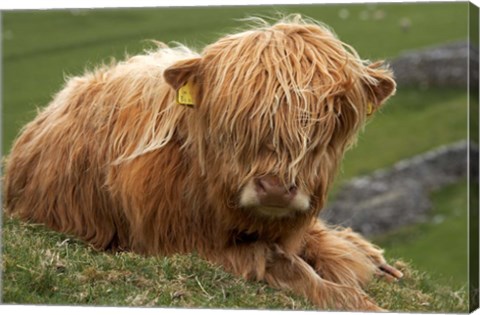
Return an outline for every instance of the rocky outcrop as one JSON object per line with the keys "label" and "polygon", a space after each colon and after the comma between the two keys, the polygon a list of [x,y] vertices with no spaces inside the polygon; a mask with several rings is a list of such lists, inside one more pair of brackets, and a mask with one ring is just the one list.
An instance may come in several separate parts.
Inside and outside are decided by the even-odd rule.
{"label": "rocky outcrop", "polygon": [[[346,183],[341,189],[336,197],[335,201],[322,211],[321,217],[330,223],[345,226],[349,226],[365,235],[379,234],[397,227],[419,222],[425,219],[431,207],[429,193],[442,187],[466,179],[468,170],[467,161],[468,144],[465,140],[452,145],[444,146],[415,157],[398,162],[391,168],[378,170],[367,176],[358,177]],[[478,147],[470,145],[470,153],[474,156],[478,156]],[[471,166],[472,178],[477,178],[479,169]]]}
{"label": "rocky outcrop", "polygon": [[397,58],[389,62],[394,72],[396,81],[400,85],[405,85],[425,87],[430,87],[434,86],[441,87],[467,87],[468,81],[468,69],[470,69],[470,83],[474,84],[478,83],[478,49],[467,42],[455,42],[444,45],[426,48],[427,49],[406,52],[402,54]]}

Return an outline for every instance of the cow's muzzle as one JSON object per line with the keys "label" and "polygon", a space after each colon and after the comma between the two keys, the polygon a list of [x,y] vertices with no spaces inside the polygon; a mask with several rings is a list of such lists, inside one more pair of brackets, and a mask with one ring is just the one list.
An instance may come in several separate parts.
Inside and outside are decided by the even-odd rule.
{"label": "cow's muzzle", "polygon": [[287,186],[283,184],[279,178],[275,176],[266,176],[254,179],[255,189],[259,202],[260,206],[273,207],[277,207],[281,208],[288,207],[296,195],[297,193],[297,189],[295,185],[291,185]]}
{"label": "cow's muzzle", "polygon": [[245,207],[252,207],[260,213],[264,215],[275,217],[281,217],[292,213],[296,211],[307,211],[310,206],[310,198],[294,185],[286,185],[279,177],[272,175],[263,176],[251,179],[243,189],[240,194],[240,206]]}

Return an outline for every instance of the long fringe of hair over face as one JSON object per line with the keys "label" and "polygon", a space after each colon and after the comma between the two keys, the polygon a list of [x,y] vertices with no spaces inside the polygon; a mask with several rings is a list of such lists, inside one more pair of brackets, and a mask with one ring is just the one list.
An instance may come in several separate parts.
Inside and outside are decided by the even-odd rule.
{"label": "long fringe of hair over face", "polygon": [[214,165],[222,170],[220,174],[224,176],[219,182],[241,188],[251,177],[272,174],[279,176],[288,185],[293,183],[309,194],[319,194],[323,200],[345,150],[354,141],[355,135],[364,122],[367,115],[367,106],[372,96],[367,87],[378,83],[378,75],[390,76],[389,70],[376,66],[375,76],[367,61],[361,60],[353,49],[342,42],[326,27],[303,20],[298,16],[291,16],[271,25],[259,19],[250,30],[225,37],[204,49],[201,58],[189,61],[189,66],[194,69],[190,79],[198,86],[197,100],[198,104],[188,119],[188,144],[197,146],[201,165]]}

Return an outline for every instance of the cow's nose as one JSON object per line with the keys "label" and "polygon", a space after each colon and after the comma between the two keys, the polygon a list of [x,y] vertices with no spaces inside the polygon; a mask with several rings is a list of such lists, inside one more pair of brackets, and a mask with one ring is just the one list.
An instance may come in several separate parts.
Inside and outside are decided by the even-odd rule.
{"label": "cow's nose", "polygon": [[283,182],[276,176],[269,175],[271,176],[265,176],[255,179],[255,189],[260,202],[262,206],[281,207],[288,207],[290,203],[297,193],[297,188],[293,185],[289,186],[285,186]]}

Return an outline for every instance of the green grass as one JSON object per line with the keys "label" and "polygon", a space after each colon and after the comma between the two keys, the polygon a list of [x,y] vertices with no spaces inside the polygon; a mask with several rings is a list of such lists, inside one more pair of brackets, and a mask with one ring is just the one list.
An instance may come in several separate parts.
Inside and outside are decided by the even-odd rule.
{"label": "green grass", "polygon": [[359,136],[357,145],[347,152],[343,163],[343,167],[338,181],[365,174],[377,169],[393,165],[397,161],[417,155],[436,147],[466,138],[467,132],[466,124],[468,110],[467,92],[451,89],[433,89],[427,90],[401,89],[386,105],[382,111],[376,115]]}
{"label": "green grass", "polygon": [[[134,306],[210,307],[273,308],[308,308],[308,304],[300,298],[293,303],[289,296],[260,284],[246,282],[227,273],[194,255],[176,256],[168,258],[144,257],[129,253],[120,253],[98,252],[79,242],[36,225],[28,225],[10,219],[5,222],[3,268],[4,272],[3,303],[42,304],[98,305],[121,306],[125,305]],[[260,292],[265,294],[254,298]]]}
{"label": "green grass", "polygon": [[[263,283],[246,282],[199,258],[194,254],[166,258],[156,257],[144,257],[131,253],[120,253],[98,252],[85,245],[66,236],[46,229],[40,226],[22,223],[16,220],[8,219],[4,222],[3,285],[3,304],[49,304],[129,306],[148,306],[210,308],[315,310],[314,306],[304,299],[286,292],[270,288]],[[404,272],[406,278],[396,283],[388,283],[382,280],[374,280],[366,290],[381,306],[391,310],[459,312],[467,310],[467,299],[464,291],[454,291],[448,287],[440,285],[426,274],[414,270],[404,263],[398,261],[395,266]]]}
{"label": "green grass", "polygon": [[450,186],[432,194],[433,208],[427,221],[419,224],[402,228],[379,237],[375,241],[381,246],[387,249],[387,257],[400,257],[411,262],[416,269],[427,272],[438,282],[456,289],[466,288],[468,277],[467,268],[468,258],[467,254],[468,250],[467,186],[466,181]]}
{"label": "green grass", "polygon": [[[120,58],[140,52],[150,45],[145,40],[154,39],[166,42],[177,41],[198,48],[243,25],[235,19],[253,15],[273,16],[276,12],[299,12],[330,25],[341,39],[355,47],[363,58],[380,59],[395,57],[403,51],[467,38],[467,3],[409,3],[411,4],[280,6],[138,9],[133,10],[21,11],[2,13],[3,85],[2,90],[3,152],[8,152],[15,136],[23,125],[34,117],[37,108],[46,105],[54,93],[60,89],[66,75],[77,75],[101,62],[108,62],[110,57]],[[39,226],[25,224],[5,218],[3,229],[3,301],[7,303],[116,305],[155,305],[183,307],[314,309],[306,300],[267,287],[263,284],[245,282],[228,274],[193,255],[165,258],[143,257],[128,253],[99,253],[79,242]],[[391,258],[401,257],[411,262],[413,268],[405,266],[406,279],[393,285],[375,281],[368,290],[382,306],[392,310],[413,311],[460,311],[466,308],[465,294],[460,290],[466,270],[462,255],[467,252],[459,242],[466,240],[463,222],[466,216],[464,186],[451,187],[435,195],[435,215],[443,215],[446,219],[440,224],[427,223],[393,233],[381,240]],[[423,90],[400,87],[397,94],[371,122],[360,136],[357,146],[347,153],[336,188],[345,180],[392,164],[399,160],[466,137],[467,95],[464,89],[435,89]],[[411,21],[411,29],[405,33],[399,25],[404,19]],[[339,11],[346,8],[350,16],[345,20],[339,19]],[[381,10],[386,17],[378,20],[371,17]],[[362,14],[370,17],[363,21]]]}

